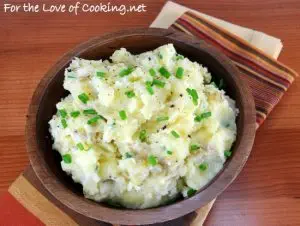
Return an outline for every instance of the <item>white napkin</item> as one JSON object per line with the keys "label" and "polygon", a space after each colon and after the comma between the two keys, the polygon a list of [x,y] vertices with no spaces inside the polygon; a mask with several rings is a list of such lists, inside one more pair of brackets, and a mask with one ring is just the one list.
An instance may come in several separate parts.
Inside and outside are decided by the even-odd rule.
{"label": "white napkin", "polygon": [[174,21],[180,17],[184,13],[189,10],[206,18],[210,20],[214,23],[224,28],[238,36],[261,50],[275,59],[277,59],[283,47],[281,40],[275,37],[265,34],[265,33],[248,28],[242,27],[220,19],[207,15],[195,10],[186,7],[178,4],[171,1],[168,1],[164,6],[161,11],[153,22],[149,27],[163,28],[167,28],[174,23]]}

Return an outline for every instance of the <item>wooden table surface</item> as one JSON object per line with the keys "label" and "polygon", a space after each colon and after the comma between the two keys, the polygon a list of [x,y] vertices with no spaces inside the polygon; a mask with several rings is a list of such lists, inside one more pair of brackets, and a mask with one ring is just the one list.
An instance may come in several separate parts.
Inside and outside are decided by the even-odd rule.
{"label": "wooden table surface", "polygon": [[[131,27],[148,27],[154,19],[163,5],[164,1],[137,0],[126,3],[144,3],[148,12],[123,15],[108,13],[81,14],[77,16],[64,13],[49,14],[45,13],[4,13],[1,2],[0,26],[0,118],[0,194],[4,192],[12,182],[25,168],[29,164],[24,141],[24,130],[27,108],[32,94],[37,84],[45,73],[56,61],[59,57],[79,43],[95,36],[108,32]],[[298,78],[259,130],[251,156],[243,171],[230,187],[218,198],[206,222],[207,225],[300,225],[300,78]],[[284,47],[279,59],[300,73],[300,0],[254,0],[250,1],[242,0],[217,0],[203,1],[183,0],[177,2],[211,15],[234,23],[261,31],[280,38],[283,42]],[[100,1],[94,0],[89,2],[94,4],[107,1]],[[49,4],[55,2],[47,0]],[[21,2],[25,1],[8,1],[11,2]],[[121,1],[112,1],[121,4]]]}

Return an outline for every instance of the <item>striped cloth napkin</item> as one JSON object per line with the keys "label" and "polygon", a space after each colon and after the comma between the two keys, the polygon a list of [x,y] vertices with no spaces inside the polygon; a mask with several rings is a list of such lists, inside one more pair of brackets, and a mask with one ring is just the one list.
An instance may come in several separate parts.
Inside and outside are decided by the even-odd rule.
{"label": "striped cloth napkin", "polygon": [[[208,43],[216,47],[229,57],[242,73],[242,76],[249,85],[255,100],[257,128],[261,125],[271,111],[280,100],[297,75],[296,72],[275,60],[281,51],[282,45],[279,39],[267,35],[250,29],[240,27],[195,11],[186,8],[172,2],[168,2],[151,26],[154,27],[168,27],[203,39]],[[30,166],[25,171],[10,187],[8,191],[0,199],[0,225],[58,225],[110,225],[105,223],[86,218],[65,207],[57,200],[49,194],[39,181]],[[195,212],[183,217],[169,222],[155,225],[188,225],[197,226],[202,225],[210,210],[214,202],[213,199],[210,203]],[[247,39],[251,33],[251,39]]]}

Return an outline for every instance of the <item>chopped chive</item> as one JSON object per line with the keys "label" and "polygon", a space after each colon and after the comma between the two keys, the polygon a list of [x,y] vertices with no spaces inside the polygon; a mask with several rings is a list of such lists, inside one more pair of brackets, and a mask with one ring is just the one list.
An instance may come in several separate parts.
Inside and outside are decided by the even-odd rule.
{"label": "chopped chive", "polygon": [[207,163],[203,163],[199,165],[199,169],[202,171],[204,171],[208,168],[208,164]]}
{"label": "chopped chive", "polygon": [[154,69],[152,67],[149,71],[150,75],[154,77],[155,75],[156,77],[156,73]]}
{"label": "chopped chive", "polygon": [[123,110],[119,112],[119,115],[122,120],[126,120],[127,118],[126,112]]}
{"label": "chopped chive", "polygon": [[198,95],[196,90],[194,89],[187,88],[186,90],[188,94],[192,97],[193,103],[195,105],[199,104],[198,103]]}
{"label": "chopped chive", "polygon": [[229,128],[230,127],[230,123],[226,123],[224,126],[225,128]]}
{"label": "chopped chive", "polygon": [[65,109],[62,109],[58,110],[60,115],[62,118],[66,118],[67,114],[66,110]]}
{"label": "chopped chive", "polygon": [[85,93],[80,93],[82,94],[78,95],[79,100],[83,103],[86,104],[89,99],[88,95]]}
{"label": "chopped chive", "polygon": [[128,98],[132,98],[135,97],[135,94],[133,90],[129,90],[131,91],[127,91],[126,90],[125,95],[127,95]]}
{"label": "chopped chive", "polygon": [[63,127],[63,128],[67,128],[67,123],[66,119],[62,118],[64,119],[61,119],[61,123]]}
{"label": "chopped chive", "polygon": [[167,150],[167,154],[170,155],[172,155],[173,152],[169,150]]}
{"label": "chopped chive", "polygon": [[152,155],[148,156],[148,164],[154,166],[157,164],[157,157],[156,157]]}
{"label": "chopped chive", "polygon": [[167,116],[161,116],[157,118],[156,121],[159,122],[169,120],[169,117]]}
{"label": "chopped chive", "polygon": [[180,79],[182,79],[184,70],[182,67],[178,67],[176,73],[176,75],[175,76]]}
{"label": "chopped chive", "polygon": [[92,118],[87,121],[87,124],[92,125],[96,123],[97,123],[98,120],[102,118],[103,120],[103,117],[99,115],[96,116]]}
{"label": "chopped chive", "polygon": [[73,78],[71,79],[77,78],[76,74],[74,72],[70,72],[67,74],[67,78]]}
{"label": "chopped chive", "polygon": [[97,73],[96,71],[96,76],[100,78],[104,78],[106,73],[104,72],[102,72],[98,71]]}
{"label": "chopped chive", "polygon": [[127,152],[125,154],[125,158],[132,158],[133,156],[131,153]]}
{"label": "chopped chive", "polygon": [[141,132],[140,130],[139,138],[141,142],[145,142],[147,137],[147,133],[146,130],[142,130]]}
{"label": "chopped chive", "polygon": [[158,57],[161,59],[163,59],[163,55],[160,53],[158,53]]}
{"label": "chopped chive", "polygon": [[166,83],[157,79],[153,79],[153,80],[152,84],[160,88],[164,88],[164,87]]}
{"label": "chopped chive", "polygon": [[69,164],[72,162],[72,156],[70,154],[66,154],[62,156],[64,163]]}
{"label": "chopped chive", "polygon": [[84,147],[82,143],[79,143],[76,145],[79,150],[84,150]]}
{"label": "chopped chive", "polygon": [[211,116],[211,112],[206,112],[201,114],[202,118],[207,118]]}
{"label": "chopped chive", "polygon": [[172,130],[171,133],[175,138],[179,138],[180,136],[176,131]]}
{"label": "chopped chive", "polygon": [[207,118],[211,116],[211,112],[207,112],[200,114],[195,117],[194,120],[194,121],[199,122],[206,118]]}
{"label": "chopped chive", "polygon": [[71,117],[75,118],[79,116],[80,114],[80,112],[78,111],[74,111],[70,113]]}
{"label": "chopped chive", "polygon": [[196,144],[192,144],[190,147],[190,152],[192,153],[196,151],[200,148],[200,146]]}
{"label": "chopped chive", "polygon": [[194,195],[194,194],[198,191],[191,188],[189,188],[189,190],[187,192],[187,196],[190,197]]}
{"label": "chopped chive", "polygon": [[177,61],[181,59],[185,59],[183,58],[185,57],[179,54],[178,55],[177,53],[176,58]]}
{"label": "chopped chive", "polygon": [[83,113],[86,115],[95,115],[98,113],[93,109],[86,109],[82,111],[84,112]]}
{"label": "chopped chive", "polygon": [[164,77],[168,79],[171,75],[169,71],[164,67],[161,67],[159,70],[160,74]]}
{"label": "chopped chive", "polygon": [[134,68],[132,67],[128,67],[128,68],[121,70],[119,74],[120,77],[124,77],[130,74],[134,71]]}
{"label": "chopped chive", "polygon": [[227,159],[228,158],[232,155],[232,152],[229,150],[225,150],[227,151],[224,151],[224,155]]}
{"label": "chopped chive", "polygon": [[148,81],[146,83],[146,89],[150,95],[153,95],[154,93],[152,86],[152,82]]}

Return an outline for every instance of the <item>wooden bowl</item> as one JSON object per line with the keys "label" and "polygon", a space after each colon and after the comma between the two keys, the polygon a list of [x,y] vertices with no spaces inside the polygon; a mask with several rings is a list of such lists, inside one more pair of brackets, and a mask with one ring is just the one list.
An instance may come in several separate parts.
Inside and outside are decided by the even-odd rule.
{"label": "wooden bowl", "polygon": [[[253,97],[240,77],[240,73],[227,57],[201,40],[171,30],[157,29],[137,29],[117,32],[94,38],[78,46],[66,54],[48,71],[39,84],[33,96],[29,109],[26,131],[27,146],[32,166],[37,176],[48,191],[61,202],[72,210],[91,218],[115,224],[149,224],[166,221],[183,216],[203,206],[216,197],[236,178],[244,165],[251,151],[255,135],[255,113]],[[107,58],[117,49],[124,47],[133,53],[139,53],[154,49],[166,43],[173,43],[179,53],[206,66],[216,80],[223,78],[227,85],[226,90],[229,96],[235,100],[240,112],[237,121],[237,139],[234,145],[232,157],[226,162],[222,171],[206,186],[191,198],[180,200],[172,204],[155,208],[141,210],[119,209],[108,206],[102,203],[98,203],[84,198],[81,185],[74,183],[71,178],[62,171],[60,164],[61,158],[58,152],[53,150],[48,122],[56,112],[56,104],[61,98],[66,96],[68,92],[63,89],[64,71],[74,56],[91,60]]]}

